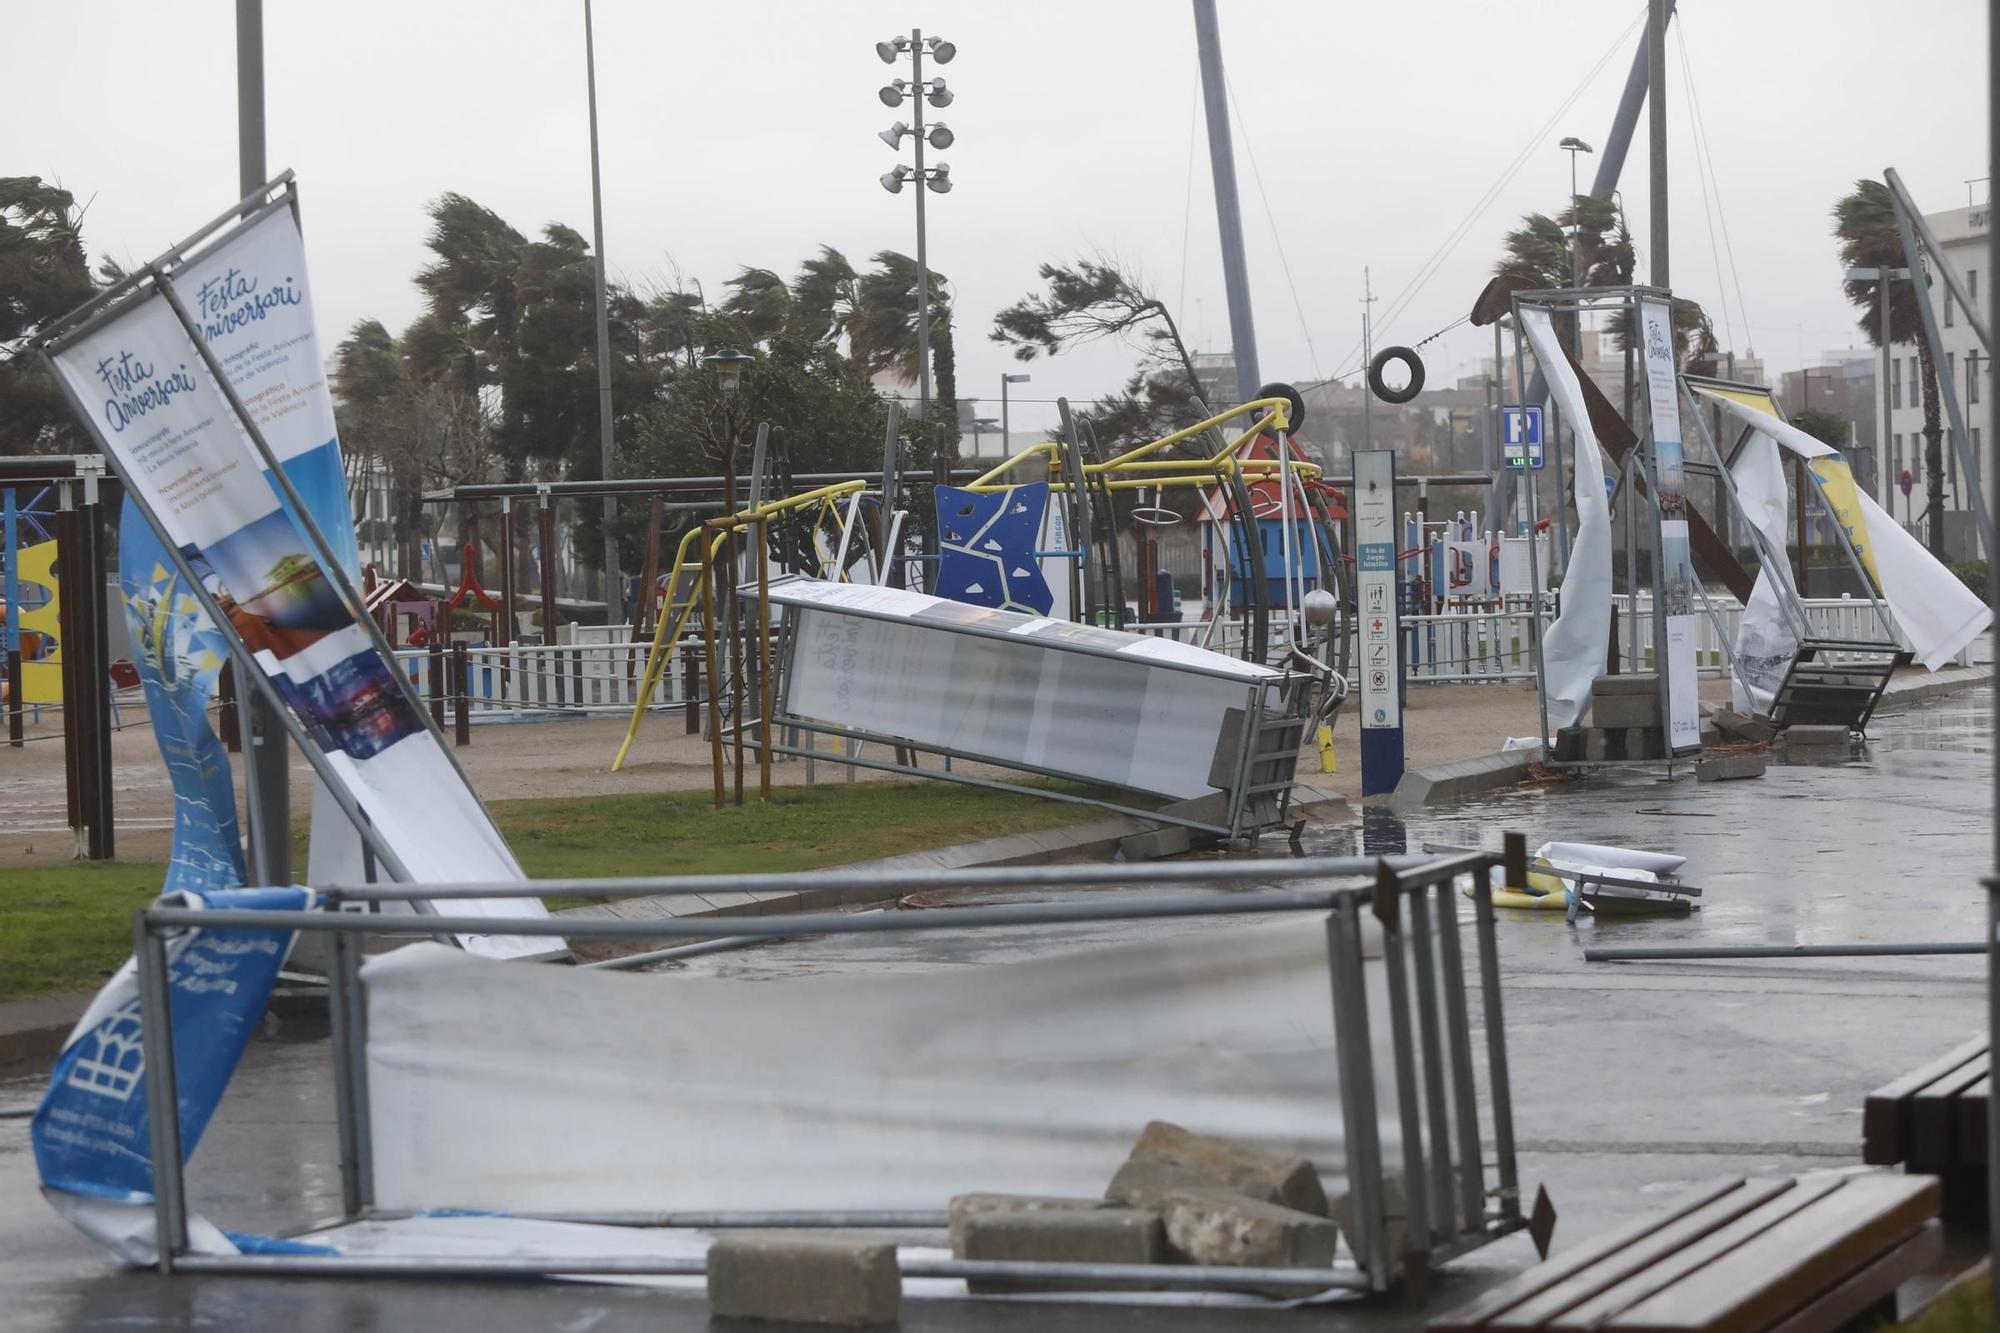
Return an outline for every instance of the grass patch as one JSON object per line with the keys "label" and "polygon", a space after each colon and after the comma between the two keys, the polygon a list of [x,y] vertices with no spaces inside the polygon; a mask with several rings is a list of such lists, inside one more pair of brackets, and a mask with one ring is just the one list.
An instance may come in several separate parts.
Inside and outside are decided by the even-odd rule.
{"label": "grass patch", "polygon": [[158,893],[164,874],[164,863],[97,862],[8,871],[0,898],[0,1001],[50,993],[94,989],[131,954],[133,912],[147,905]]}
{"label": "grass patch", "polygon": [[2000,1326],[2000,1320],[1996,1320],[1992,1302],[1991,1276],[1987,1275],[1961,1283],[1944,1293],[1918,1317],[1897,1327],[1910,1333],[1991,1333]]}
{"label": "grass patch", "polygon": [[[1092,808],[952,784],[868,782],[779,789],[768,805],[748,791],[745,806],[714,810],[707,792],[497,801],[489,808],[522,865],[531,876],[597,877],[805,870],[1071,823],[1092,817]],[[0,1001],[95,987],[130,954],[131,914],[157,895],[165,864],[110,862],[10,870],[0,897]],[[305,875],[306,826],[294,825],[295,874]],[[1083,792],[1073,784],[1038,783],[1058,790]],[[551,906],[573,905],[575,900],[551,899]]]}

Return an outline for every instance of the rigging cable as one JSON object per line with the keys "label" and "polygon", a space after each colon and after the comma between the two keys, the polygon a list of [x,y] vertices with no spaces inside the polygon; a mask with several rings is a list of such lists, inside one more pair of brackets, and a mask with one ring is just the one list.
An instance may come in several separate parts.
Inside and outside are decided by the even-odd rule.
{"label": "rigging cable", "polygon": [[1293,278],[1259,169],[1248,129],[1233,91],[1233,87],[1225,73],[1224,83],[1232,114],[1241,132],[1246,155],[1249,160],[1277,253],[1289,287],[1298,320],[1307,346],[1315,377],[1321,376],[1317,355],[1299,296],[1297,285]]}
{"label": "rigging cable", "polygon": [[1689,61],[1684,16],[1679,25],[1680,51],[1688,87],[1690,105],[1700,129],[1703,155],[1709,159],[1709,176],[1715,187],[1715,206],[1733,286],[1736,294],[1736,309],[1745,321],[1746,331],[1750,328],[1749,315],[1740,282],[1740,272],[1733,250],[1733,240],[1728,227],[1718,179],[1714,170],[1710,146],[1712,142],[1707,130],[1705,117],[1700,108]]}
{"label": "rigging cable", "polygon": [[1692,85],[1687,64],[1685,42],[1678,43],[1685,90],[1688,96],[1690,137],[1695,149],[1698,182],[1704,203],[1704,219],[1708,233],[1717,292],[1721,302],[1724,331],[1730,347],[1734,347],[1735,341],[1728,289],[1723,279],[1721,250],[1717,242],[1711,183],[1712,162],[1704,168],[1704,154],[1701,147],[1701,128],[1693,112]]}
{"label": "rigging cable", "polygon": [[[1545,120],[1424,263],[1406,285],[1390,301],[1374,332],[1380,336],[1439,270],[1504,189],[1511,183],[1562,116],[1579,100],[1618,51],[1623,48],[1647,17],[1644,5],[1617,36],[1557,108]],[[1358,361],[1349,369],[1324,382],[1343,381],[1366,368]],[[1360,355],[1361,345],[1358,339],[1343,361]]]}

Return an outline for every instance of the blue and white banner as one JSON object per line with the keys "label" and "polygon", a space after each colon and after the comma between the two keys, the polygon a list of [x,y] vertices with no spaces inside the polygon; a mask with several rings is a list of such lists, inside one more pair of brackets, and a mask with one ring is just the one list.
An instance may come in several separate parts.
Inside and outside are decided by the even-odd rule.
{"label": "blue and white banner", "polygon": [[[138,294],[56,353],[53,360],[136,501],[150,511],[203,583],[319,753],[321,771],[353,800],[414,883],[505,882],[525,878],[498,831],[402,688],[338,585],[341,572],[322,565],[297,516],[289,512],[192,337],[200,332],[289,473],[304,475],[309,508],[344,507],[338,458],[313,339],[290,320],[305,317],[303,271],[289,211],[281,208],[229,235],[179,269],[173,281],[197,328],[191,332],[160,291]],[[498,957],[548,956],[561,942],[513,936],[467,935],[464,947]],[[453,913],[505,920],[546,914],[534,898],[455,902]],[[322,521],[333,541],[352,542],[351,524]],[[333,555],[344,564],[353,557],[337,545]]]}
{"label": "blue and white banner", "polygon": [[[40,1177],[50,1200],[69,1220],[129,1263],[147,1263],[154,1259],[151,1204],[154,1190],[146,1069],[136,968],[130,960],[100,992],[69,1038],[52,1072],[50,1086],[31,1123],[31,1141]],[[167,943],[182,1162],[193,1154],[262,1015],[293,938],[290,930],[194,930]],[[203,908],[296,911],[309,907],[312,895],[300,887],[181,894],[180,905]],[[191,1240],[200,1250],[227,1250],[233,1244],[211,1226],[191,1224]]]}
{"label": "blue and white banner", "polygon": [[129,632],[154,731],[171,786],[174,819],[170,855],[162,893],[209,890],[244,884],[246,879],[231,770],[226,752],[207,714],[229,646],[184,584],[171,559],[128,497],[121,520],[119,574]]}

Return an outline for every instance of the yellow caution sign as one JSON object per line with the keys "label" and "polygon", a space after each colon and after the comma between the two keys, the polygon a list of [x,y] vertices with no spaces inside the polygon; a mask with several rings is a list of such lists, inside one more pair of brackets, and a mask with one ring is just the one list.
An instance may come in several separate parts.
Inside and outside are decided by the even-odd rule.
{"label": "yellow caution sign", "polygon": [[1322,773],[1330,774],[1338,772],[1333,740],[1333,731],[1330,724],[1322,724],[1317,728],[1316,738]]}

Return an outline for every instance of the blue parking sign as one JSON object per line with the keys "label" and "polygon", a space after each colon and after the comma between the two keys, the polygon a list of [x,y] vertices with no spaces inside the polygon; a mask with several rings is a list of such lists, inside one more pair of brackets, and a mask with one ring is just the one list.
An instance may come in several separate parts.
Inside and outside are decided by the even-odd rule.
{"label": "blue parking sign", "polygon": [[1507,468],[1540,470],[1545,464],[1543,441],[1543,408],[1539,405],[1503,405],[1502,412],[1503,463]]}

